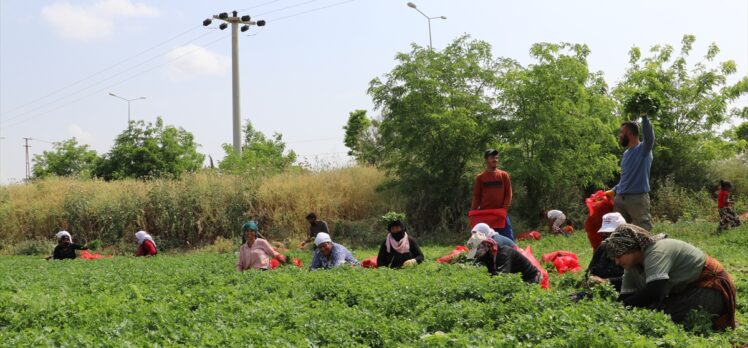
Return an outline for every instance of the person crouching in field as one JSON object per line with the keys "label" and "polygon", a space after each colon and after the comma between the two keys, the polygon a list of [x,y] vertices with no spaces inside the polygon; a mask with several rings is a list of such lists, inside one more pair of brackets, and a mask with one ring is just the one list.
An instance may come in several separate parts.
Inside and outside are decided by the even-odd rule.
{"label": "person crouching in field", "polygon": [[53,249],[53,255],[46,258],[47,260],[52,259],[56,260],[69,259],[75,259],[77,256],[75,250],[88,250],[88,247],[79,245],[73,243],[72,238],[69,232],[65,231],[60,231],[55,235],[58,241],[58,245]]}
{"label": "person crouching in field", "polygon": [[730,194],[733,188],[732,184],[730,182],[720,180],[720,190],[718,196],[718,206],[720,219],[718,229],[718,233],[726,229],[737,227],[741,225],[739,218],[733,209],[734,202],[730,199]]}
{"label": "person crouching in field", "polygon": [[505,246],[500,246],[493,239],[487,238],[478,245],[477,249],[469,251],[468,258],[474,258],[477,262],[486,266],[490,275],[497,275],[500,273],[520,273],[524,282],[536,284],[540,283],[542,276],[541,272],[525,257],[518,250]]}
{"label": "person crouching in field", "polygon": [[563,226],[567,219],[565,215],[562,211],[558,210],[551,210],[546,213],[546,215],[548,222],[550,232],[554,234],[560,234],[564,233],[562,225]]}
{"label": "person crouching in field", "polygon": [[397,220],[389,223],[387,236],[381,245],[377,258],[377,263],[378,267],[388,267],[392,268],[411,267],[423,262],[424,256],[415,240],[414,240],[407,234],[405,225],[401,221]]}
{"label": "person crouching in field", "polygon": [[358,261],[347,248],[337,243],[333,243],[329,234],[321,232],[316,235],[315,241],[316,249],[314,252],[310,269],[311,270],[322,268],[323,269],[329,269],[345,265],[357,266],[359,263]]}
{"label": "person crouching in field", "polygon": [[141,230],[135,233],[136,238],[138,243],[138,248],[137,248],[135,256],[155,256],[157,253],[156,245],[151,235],[146,232]]}
{"label": "person crouching in field", "polygon": [[[507,246],[513,248],[517,245],[510,239],[500,234],[490,227],[485,223],[478,223],[472,228],[471,233],[471,241],[473,236],[477,233],[481,234],[496,241],[500,246]],[[476,248],[478,243],[477,242],[475,246]],[[470,247],[467,248],[471,249]]]}
{"label": "person crouching in field", "polygon": [[603,238],[603,242],[602,247],[597,248],[594,252],[591,260],[585,275],[588,285],[592,286],[604,283],[610,283],[620,294],[624,270],[621,266],[617,265],[609,254],[608,250],[605,246],[605,240],[621,225],[627,223],[620,213],[608,213],[603,216],[602,225],[598,232]]}
{"label": "person crouching in field", "polygon": [[239,251],[239,257],[236,265],[237,271],[242,272],[249,269],[253,269],[266,270],[270,268],[270,259],[274,258],[282,263],[286,261],[285,255],[276,252],[267,240],[260,238],[258,226],[255,222],[251,221],[244,224],[242,228],[246,238],[246,243],[242,244]]}
{"label": "person crouching in field", "polygon": [[728,327],[735,328],[736,288],[730,276],[719,262],[691,244],[676,239],[665,239],[657,240],[645,230],[632,224],[623,224],[618,227],[605,243],[610,256],[614,258],[616,263],[624,268],[620,299],[625,306],[642,307],[663,311],[670,316],[675,323],[683,323],[691,310],[700,310],[711,315],[713,329],[722,330]]}

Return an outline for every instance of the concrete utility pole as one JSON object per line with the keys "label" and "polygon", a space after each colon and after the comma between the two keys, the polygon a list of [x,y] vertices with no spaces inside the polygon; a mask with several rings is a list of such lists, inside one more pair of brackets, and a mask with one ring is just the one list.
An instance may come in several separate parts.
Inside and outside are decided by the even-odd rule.
{"label": "concrete utility pole", "polygon": [[[232,39],[232,87],[233,109],[233,143],[234,151],[241,156],[241,127],[240,104],[239,62],[239,54],[238,39],[239,31],[244,32],[249,30],[250,25],[263,26],[267,23],[264,20],[252,21],[250,16],[246,15],[239,17],[237,11],[233,11],[231,17],[225,12],[213,16],[213,18],[224,22],[219,25],[219,30],[225,30],[231,23]],[[213,21],[209,18],[203,21],[203,26],[209,26]],[[239,24],[243,24],[240,29]]]}
{"label": "concrete utility pole", "polygon": [[29,144],[29,140],[32,140],[32,138],[26,137],[24,137],[25,143],[24,148],[25,146],[25,155],[26,175],[26,180],[29,180],[31,172],[30,167],[29,153],[29,149],[30,145]]}

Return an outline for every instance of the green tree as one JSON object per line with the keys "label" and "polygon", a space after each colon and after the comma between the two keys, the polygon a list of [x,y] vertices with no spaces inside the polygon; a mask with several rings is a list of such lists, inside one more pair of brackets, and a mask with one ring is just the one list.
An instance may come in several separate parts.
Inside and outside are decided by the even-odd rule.
{"label": "green tree", "polygon": [[374,165],[378,164],[380,160],[382,148],[380,139],[378,132],[379,121],[368,118],[366,114],[366,110],[356,110],[349,113],[348,123],[343,128],[345,132],[344,144],[349,148],[348,155],[354,157],[359,164]]}
{"label": "green tree", "polygon": [[748,93],[748,77],[744,77],[734,84],[728,84],[728,77],[736,73],[736,63],[730,59],[715,65],[714,61],[720,50],[714,42],[709,46],[705,57],[691,68],[687,62],[696,38],[692,35],[684,35],[679,53],[675,56],[673,47],[669,45],[655,45],[650,50],[651,55],[643,59],[640,48],[634,46],[629,53],[629,66],[623,81],[614,89],[614,95],[621,102],[638,92],[645,92],[659,102],[660,109],[653,121],[657,139],[654,150],[655,159],[652,166],[651,179],[656,187],[670,176],[678,184],[693,189],[701,189],[708,181],[707,171],[710,160],[733,155],[729,146],[723,146],[724,140],[714,133],[716,128],[732,118],[748,116],[748,107],[730,107],[733,102]]}
{"label": "green tree", "polygon": [[586,61],[590,51],[586,45],[564,43],[560,44],[539,43],[532,46],[530,53],[537,63],[524,67],[517,67],[506,73],[500,81],[501,90],[500,99],[505,115],[502,121],[502,135],[504,158],[503,162],[513,179],[513,186],[523,189],[523,195],[517,197],[514,210],[529,219],[534,219],[547,207],[570,208],[569,203],[581,201],[581,192],[588,186],[602,187],[604,182],[612,179],[618,169],[614,134],[617,127],[615,115],[615,102],[608,94],[608,88],[600,72],[591,72]]}
{"label": "green tree", "polygon": [[204,155],[197,152],[198,144],[195,143],[193,134],[181,128],[164,125],[163,120],[159,117],[155,124],[142,121],[131,121],[130,126],[116,137],[115,143],[111,150],[103,156],[95,171],[96,176],[103,178],[107,180],[129,178],[136,178],[143,179],[147,178],[168,177],[176,178],[185,172],[195,171],[201,168],[204,161]]}
{"label": "green tree", "polygon": [[33,159],[33,176],[36,178],[41,178],[49,176],[90,176],[92,170],[98,158],[96,152],[90,149],[88,145],[79,145],[75,137],[61,142],[54,142],[54,151],[45,151],[40,155],[35,155]]}
{"label": "green tree", "polygon": [[377,78],[372,80],[368,91],[377,109],[381,111],[382,120],[377,128],[382,147],[380,167],[384,168],[393,180],[392,184],[405,193],[408,200],[406,209],[411,223],[420,230],[431,230],[438,225],[456,228],[469,207],[470,187],[475,173],[470,172],[471,165],[487,145],[497,139],[498,130],[496,121],[500,115],[495,107],[498,75],[514,62],[492,58],[490,44],[463,36],[454,41],[441,51],[437,51],[414,45],[409,53],[399,53],[396,57],[398,64],[383,79]]}
{"label": "green tree", "polygon": [[219,164],[219,168],[226,172],[237,174],[257,174],[264,175],[277,173],[290,169],[296,160],[296,156],[295,152],[291,150],[286,153],[286,145],[282,140],[282,134],[276,133],[270,138],[266,137],[262,132],[255,130],[250,121],[246,121],[244,129],[244,143],[242,147],[241,157],[235,152],[230,144],[224,144],[223,147],[226,154],[224,158]]}

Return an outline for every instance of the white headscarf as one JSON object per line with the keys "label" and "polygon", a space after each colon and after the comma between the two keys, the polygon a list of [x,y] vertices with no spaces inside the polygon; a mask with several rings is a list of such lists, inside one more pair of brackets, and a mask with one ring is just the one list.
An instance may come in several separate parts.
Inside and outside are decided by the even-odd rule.
{"label": "white headscarf", "polygon": [[58,240],[60,240],[63,236],[67,236],[69,239],[71,244],[73,241],[71,234],[67,231],[61,230],[63,231],[60,231],[55,235]]}
{"label": "white headscarf", "polygon": [[315,245],[318,246],[323,243],[328,242],[332,242],[330,235],[326,233],[322,232],[321,232],[317,234],[315,240]]}
{"label": "white headscarf", "polygon": [[477,223],[473,228],[471,232],[474,233],[481,233],[485,235],[486,237],[491,238],[498,233],[485,223]]}
{"label": "white headscarf", "polygon": [[154,245],[155,246],[156,244],[151,235],[146,232],[142,230],[135,233],[135,237],[137,238],[138,242],[139,245],[143,243],[146,239],[147,240],[151,241]]}

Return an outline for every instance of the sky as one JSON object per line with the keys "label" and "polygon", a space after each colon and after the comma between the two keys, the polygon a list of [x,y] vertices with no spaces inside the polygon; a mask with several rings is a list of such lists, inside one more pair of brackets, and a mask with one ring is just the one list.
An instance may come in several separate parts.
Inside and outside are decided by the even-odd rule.
{"label": "sky", "polygon": [[[108,152],[115,137],[127,127],[127,102],[108,95],[113,93],[128,99],[146,97],[131,102],[131,118],[153,122],[157,117],[193,133],[201,151],[218,162],[224,154],[221,144],[232,143],[231,30],[219,31],[216,20],[207,28],[201,24],[205,17],[238,9],[240,14],[267,21],[266,27],[253,26],[239,37],[241,116],[265,134],[281,133],[289,148],[295,151],[301,160],[322,166],[348,162],[342,128],[352,110],[366,109],[376,116],[367,88],[370,81],[389,72],[396,65],[395,54],[410,51],[410,44],[429,45],[428,20],[401,0],[266,0],[220,1],[84,0],[73,1],[1,0],[0,9],[0,184],[17,182],[26,176],[24,138],[30,138],[29,156],[52,149],[52,143],[73,137],[100,153]],[[731,80],[748,75],[748,0],[580,1],[417,0],[416,6],[430,17],[447,16],[431,22],[434,49],[440,49],[464,33],[492,44],[494,56],[514,58],[524,65],[534,63],[528,53],[533,42],[586,43],[592,51],[588,61],[592,69],[602,71],[611,87],[621,80],[628,62],[628,52],[633,45],[646,49],[657,44],[669,44],[679,49],[683,34],[694,34],[697,39],[692,57],[701,57],[713,41],[722,49],[716,61],[735,59],[739,70]]]}

